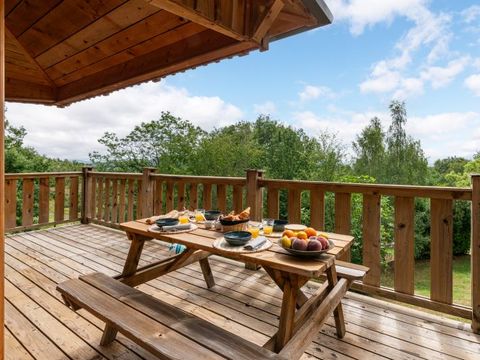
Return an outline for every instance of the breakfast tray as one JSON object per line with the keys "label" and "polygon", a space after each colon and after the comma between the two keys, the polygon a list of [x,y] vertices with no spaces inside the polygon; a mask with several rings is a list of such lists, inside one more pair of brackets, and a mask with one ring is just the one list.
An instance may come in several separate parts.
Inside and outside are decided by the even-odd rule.
{"label": "breakfast tray", "polygon": [[233,246],[229,244],[228,243],[223,237],[216,239],[212,244],[214,248],[220,249],[226,251],[238,254],[242,254],[251,253],[261,252],[269,249],[274,244],[269,240],[267,239],[266,241],[261,247],[254,250],[248,250],[243,248],[245,247],[241,246]]}
{"label": "breakfast tray", "polygon": [[175,234],[186,233],[191,232],[199,228],[198,227],[198,226],[194,224],[191,224],[191,228],[189,229],[180,230],[172,231],[162,231],[158,226],[154,224],[155,225],[151,225],[148,229],[149,232],[151,232],[168,235],[169,234]]}

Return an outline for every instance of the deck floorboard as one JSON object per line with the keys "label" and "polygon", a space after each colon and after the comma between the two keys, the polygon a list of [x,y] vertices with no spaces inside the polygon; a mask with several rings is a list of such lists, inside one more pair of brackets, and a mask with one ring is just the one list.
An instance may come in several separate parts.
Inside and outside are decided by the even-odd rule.
{"label": "deck floorboard", "polygon": [[[121,335],[110,347],[99,346],[103,323],[82,309],[77,314],[64,306],[61,298],[55,289],[57,283],[96,271],[112,275],[120,272],[130,244],[122,232],[99,226],[81,224],[8,235],[6,241],[6,359],[14,360],[101,359],[120,359],[125,360],[156,359],[152,355]],[[347,334],[343,340],[336,339],[333,318],[329,319],[301,359],[477,359],[480,352],[480,336],[471,333],[466,324],[358,294],[349,293],[344,301]],[[281,292],[263,271],[251,272],[238,263],[212,257],[211,265],[216,281],[216,287],[207,290],[199,264],[193,264],[138,287],[143,291],[241,336],[261,346],[275,333],[280,311]],[[147,243],[140,264],[145,265],[168,255],[166,244],[153,241]],[[306,291],[313,292],[316,286],[310,283]]]}

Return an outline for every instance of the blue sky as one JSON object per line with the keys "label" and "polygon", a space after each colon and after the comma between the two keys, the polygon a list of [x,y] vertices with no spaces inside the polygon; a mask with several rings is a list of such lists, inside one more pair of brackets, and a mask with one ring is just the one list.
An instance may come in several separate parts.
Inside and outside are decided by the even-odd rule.
{"label": "blue sky", "polygon": [[[393,99],[406,100],[409,117],[408,130],[415,138],[420,139],[430,161],[455,154],[470,157],[480,149],[480,7],[479,1],[425,0],[326,0],[336,19],[331,25],[272,43],[269,50],[227,60],[168,77],[160,83],[150,83],[113,93],[109,96],[82,102],[65,109],[49,108],[30,105],[10,104],[7,116],[14,124],[23,124],[29,132],[27,142],[47,155],[85,159],[89,151],[102,148],[95,141],[106,130],[125,134],[134,124],[156,118],[161,110],[168,110],[207,129],[244,120],[254,120],[259,113],[267,113],[283,122],[305,129],[314,135],[327,131],[335,134],[347,147],[372,116],[379,116],[388,127],[388,104]],[[51,119],[63,119],[70,125],[63,129],[56,129]],[[82,123],[92,125],[88,132],[82,133]]]}

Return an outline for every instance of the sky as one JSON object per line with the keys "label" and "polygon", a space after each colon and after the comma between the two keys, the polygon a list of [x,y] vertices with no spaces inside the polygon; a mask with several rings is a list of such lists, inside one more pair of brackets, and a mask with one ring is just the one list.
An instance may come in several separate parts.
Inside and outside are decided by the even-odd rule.
{"label": "sky", "polygon": [[429,161],[455,155],[469,158],[480,149],[480,2],[471,0],[325,0],[334,15],[333,24],[271,43],[268,52],[255,51],[246,56],[226,60],[170,76],[159,82],[150,82],[61,108],[11,103],[7,103],[7,117],[14,126],[22,125],[27,129],[26,144],[49,156],[87,161],[89,152],[105,150],[97,141],[106,130],[124,136],[137,124],[157,119],[162,111],[168,111],[208,130],[243,120],[254,121],[259,114],[266,114],[282,122],[304,130],[313,137],[325,131],[336,135],[348,150],[357,135],[373,116],[378,116],[387,130],[389,122],[388,104],[394,99],[406,101],[408,115],[407,132],[420,141]]}

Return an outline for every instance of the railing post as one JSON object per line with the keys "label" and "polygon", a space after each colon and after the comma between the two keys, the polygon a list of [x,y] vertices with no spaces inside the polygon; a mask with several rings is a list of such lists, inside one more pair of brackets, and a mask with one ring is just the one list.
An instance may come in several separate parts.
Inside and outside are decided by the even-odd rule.
{"label": "railing post", "polygon": [[142,185],[141,190],[139,195],[142,197],[141,202],[142,206],[141,207],[141,218],[144,218],[152,216],[154,211],[154,179],[150,175],[156,172],[155,168],[148,167],[144,168],[142,176]]}
{"label": "railing post", "polygon": [[263,170],[250,169],[246,170],[247,176],[246,180],[247,188],[247,204],[251,209],[251,213],[250,218],[255,221],[261,221],[262,217],[263,205],[263,195],[262,188],[259,188],[258,181],[263,178]]}
{"label": "railing post", "polygon": [[471,301],[472,307],[472,322],[471,326],[474,333],[480,333],[480,174],[476,174],[471,176],[472,190],[471,215],[471,291],[472,297]]}
{"label": "railing post", "polygon": [[82,169],[82,192],[81,205],[82,203],[81,212],[81,224],[88,224],[92,218],[91,209],[91,193],[93,190],[93,183],[92,178],[89,174],[94,168],[90,166],[83,166]]}
{"label": "railing post", "polygon": [[[246,181],[247,195],[246,193],[247,206],[251,208],[250,219],[256,221],[261,221],[262,217],[263,205],[263,194],[262,190],[259,186],[258,181],[259,179],[263,178],[263,170],[247,169],[246,172]],[[251,270],[258,270],[259,266],[255,264],[251,263],[246,263],[244,268]]]}

